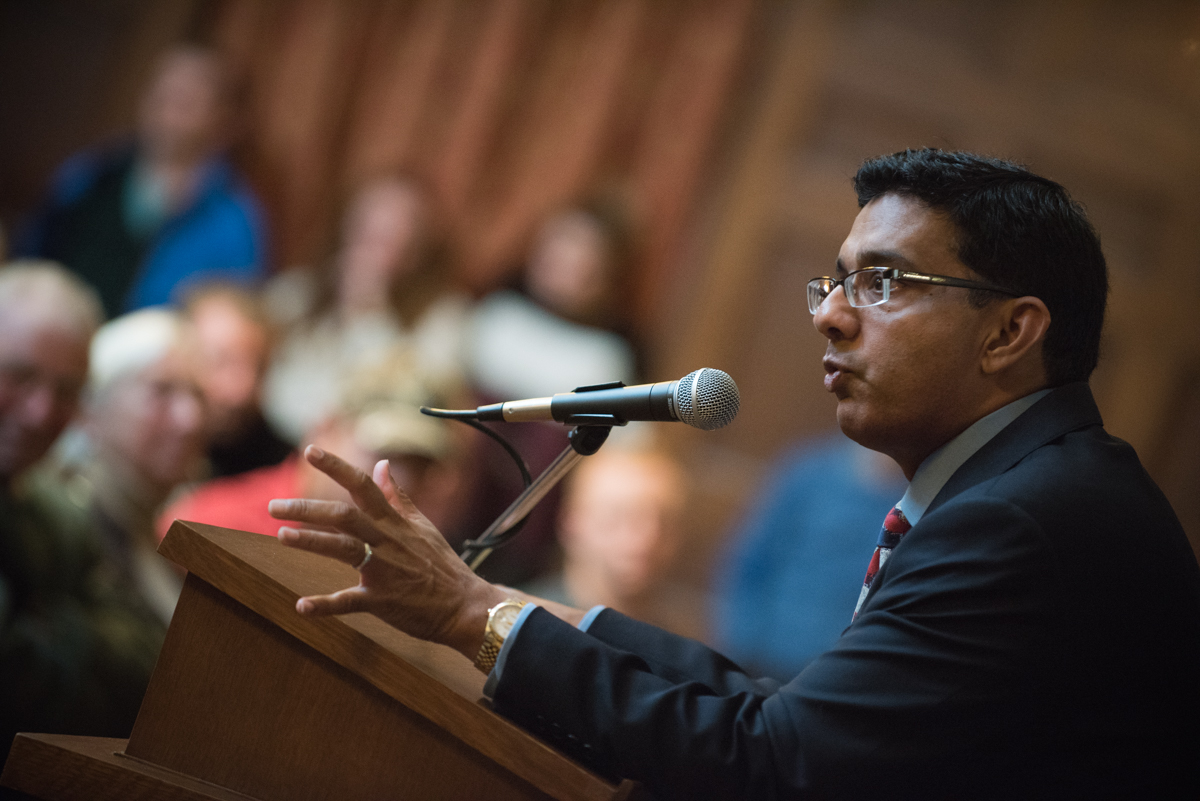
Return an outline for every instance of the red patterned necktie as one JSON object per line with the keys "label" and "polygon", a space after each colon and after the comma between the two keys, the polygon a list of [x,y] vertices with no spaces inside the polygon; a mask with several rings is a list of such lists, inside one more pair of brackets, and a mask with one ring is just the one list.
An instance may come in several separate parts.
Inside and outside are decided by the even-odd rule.
{"label": "red patterned necktie", "polygon": [[893,507],[886,517],[872,558],[869,564],[852,620],[856,618],[868,594],[875,577],[887,560],[893,549],[909,530],[911,526],[898,507]]}

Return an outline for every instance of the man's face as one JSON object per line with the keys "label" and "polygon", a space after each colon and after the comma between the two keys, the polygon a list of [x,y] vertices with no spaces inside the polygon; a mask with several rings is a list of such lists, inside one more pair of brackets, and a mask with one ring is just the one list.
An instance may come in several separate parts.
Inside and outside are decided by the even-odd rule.
{"label": "man's face", "polygon": [[116,451],[146,482],[165,491],[190,477],[203,453],[205,445],[205,409],[202,392],[196,382],[188,354],[174,349],[152,365],[134,374],[115,379],[103,398],[89,412],[89,426],[96,439]]}
{"label": "man's face", "polygon": [[604,299],[611,270],[609,246],[602,225],[584,212],[569,212],[552,218],[540,231],[528,268],[527,283],[532,294],[553,309],[567,314],[585,315]]}
{"label": "man's face", "polygon": [[21,313],[0,312],[0,483],[6,482],[42,457],[74,415],[78,405],[79,395],[87,374],[88,360],[88,343],[86,337],[67,328],[24,319]]}
{"label": "man's face", "polygon": [[153,82],[142,99],[139,120],[139,132],[143,146],[164,158],[190,158],[203,155],[218,143],[226,118],[225,100],[222,95],[220,67],[214,56],[190,51],[181,51],[165,57]]}
{"label": "man's face", "polygon": [[213,295],[199,301],[191,313],[197,340],[197,378],[206,398],[210,433],[217,438],[236,437],[257,411],[262,378],[268,351],[267,334],[263,327],[248,317],[230,300],[219,295]]}
{"label": "man's face", "polygon": [[[856,442],[894,457],[909,478],[924,458],[984,414],[980,361],[989,316],[969,304],[967,290],[894,282],[891,298],[879,307],[851,308],[841,286],[828,296],[814,317],[814,326],[829,340],[824,361],[826,388],[838,398],[838,422],[844,433]],[[956,256],[956,229],[950,221],[917,200],[899,195],[882,195],[861,210],[838,256],[837,277],[868,267],[896,267],[923,273],[978,279]]]}
{"label": "man's face", "polygon": [[371,185],[359,191],[347,212],[342,231],[343,240],[338,258],[340,300],[346,309],[370,309],[386,302],[392,283],[416,267],[413,257],[423,235],[426,224],[425,201],[418,186],[408,181],[386,180]]}
{"label": "man's face", "polygon": [[660,458],[610,452],[581,468],[564,507],[560,523],[560,537],[569,562],[586,566],[616,598],[631,600],[648,593],[667,571],[681,544],[684,488],[677,468]]}

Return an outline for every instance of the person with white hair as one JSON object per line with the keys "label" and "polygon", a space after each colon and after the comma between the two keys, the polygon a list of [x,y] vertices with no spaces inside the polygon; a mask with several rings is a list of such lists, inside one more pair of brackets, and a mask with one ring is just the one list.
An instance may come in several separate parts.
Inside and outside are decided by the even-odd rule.
{"label": "person with white hair", "polygon": [[63,453],[57,470],[73,499],[87,512],[103,541],[110,569],[137,592],[165,626],[170,620],[182,583],[174,568],[156,553],[154,522],[158,511],[176,487],[199,476],[205,445],[205,404],[195,373],[193,334],[182,314],[161,307],[132,312],[106,324],[97,333],[91,345],[89,377],[80,427],[83,442],[72,452]]}
{"label": "person with white hair", "polygon": [[6,756],[16,731],[34,731],[126,737],[133,723],[161,643],[162,631],[142,613],[128,606],[98,570],[100,549],[88,518],[68,500],[61,485],[35,466],[75,415],[88,370],[89,342],[104,316],[95,292],[55,262],[25,261],[0,266],[0,764]]}
{"label": "person with white hair", "polygon": [[60,267],[51,262],[28,260],[9,264],[0,271],[0,487],[9,488],[15,477],[43,456],[74,415],[88,366],[88,343],[103,317],[93,292]]}

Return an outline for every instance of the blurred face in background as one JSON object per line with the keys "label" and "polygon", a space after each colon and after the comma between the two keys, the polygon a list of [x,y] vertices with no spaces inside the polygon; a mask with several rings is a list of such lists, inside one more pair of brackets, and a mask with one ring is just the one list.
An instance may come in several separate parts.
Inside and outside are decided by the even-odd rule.
{"label": "blurred face in background", "polygon": [[80,391],[87,377],[89,336],[35,314],[26,314],[20,309],[0,308],[0,484],[6,483],[44,455],[74,415],[78,407]]}
{"label": "blurred face in background", "polygon": [[527,270],[526,280],[529,291],[536,299],[551,309],[567,316],[585,318],[605,300],[609,289],[611,262],[610,246],[602,225],[590,215],[581,211],[572,211],[554,216],[544,224],[537,237]]}
{"label": "blurred face in background", "polygon": [[354,198],[343,221],[342,244],[336,257],[339,280],[338,288],[340,305],[345,311],[379,310],[387,307],[392,285],[414,268],[417,252],[424,237],[427,220],[427,209],[421,188],[410,180],[390,179],[367,184]]}
{"label": "blurred face in background", "polygon": [[661,455],[602,451],[597,455],[588,457],[578,468],[565,501],[560,523],[560,540],[565,553],[567,578],[570,583],[573,573],[589,573],[586,585],[603,587],[609,597],[605,599],[575,599],[583,603],[613,601],[645,595],[667,570],[677,554],[681,540],[681,523],[685,494],[682,476],[674,463]]}
{"label": "blurred face in background", "polygon": [[226,76],[217,55],[197,48],[181,48],[165,55],[153,80],[141,102],[138,123],[139,142],[152,158],[170,161],[199,159],[220,145],[229,121],[230,112],[225,86]]}
{"label": "blurred face in background", "polygon": [[[420,510],[436,522],[444,515],[441,505],[446,468],[428,457],[391,449],[382,452],[362,446],[355,433],[355,420],[333,416],[318,425],[302,443],[301,450],[310,443],[338,456],[369,475],[373,474],[375,464],[382,459],[388,459],[392,477]],[[300,483],[303,496],[326,500],[351,501],[348,492],[327,475],[301,459],[299,463],[301,472]]]}
{"label": "blurred face in background", "polygon": [[89,406],[87,421],[89,432],[97,444],[121,458],[147,485],[155,488],[165,495],[171,488],[192,477],[203,455],[206,444],[205,429],[205,407],[202,393],[196,379],[192,353],[182,348],[174,348],[148,367],[117,378]]}
{"label": "blurred face in background", "polygon": [[218,439],[235,435],[257,415],[262,381],[268,355],[269,339],[265,326],[248,316],[231,296],[215,293],[202,297],[190,307],[190,317],[196,337],[197,378],[206,400],[210,435]]}

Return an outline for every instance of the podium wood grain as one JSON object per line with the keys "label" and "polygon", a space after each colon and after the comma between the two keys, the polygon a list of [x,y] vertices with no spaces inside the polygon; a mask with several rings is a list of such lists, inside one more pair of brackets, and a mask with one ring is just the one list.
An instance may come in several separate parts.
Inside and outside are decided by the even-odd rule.
{"label": "podium wood grain", "polygon": [[[615,786],[491,711],[482,693],[484,678],[458,652],[409,637],[366,614],[313,619],[300,617],[293,608],[299,596],[333,591],[357,583],[357,573],[346,565],[282,546],[273,538],[177,520],[158,550],[189,572],[135,726],[120,759],[266,801],[289,799],[467,798],[510,799],[629,799],[643,794],[631,781]],[[35,741],[44,765],[49,745]],[[119,769],[104,761],[102,774]],[[27,778],[28,764],[16,767]]]}
{"label": "podium wood grain", "polygon": [[38,797],[60,801],[248,801],[254,801],[247,796],[129,758],[122,753],[127,741],[123,739],[23,733],[15,738],[3,775],[3,785]]}

